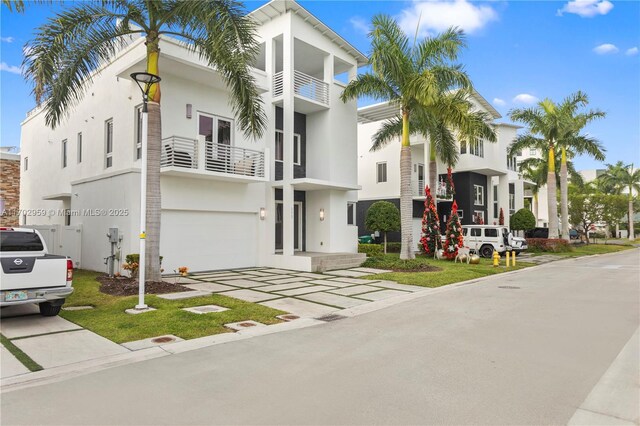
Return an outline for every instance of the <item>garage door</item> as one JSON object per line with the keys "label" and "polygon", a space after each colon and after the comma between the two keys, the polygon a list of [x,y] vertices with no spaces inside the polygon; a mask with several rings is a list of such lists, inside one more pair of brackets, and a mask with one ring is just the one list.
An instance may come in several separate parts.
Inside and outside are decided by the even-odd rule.
{"label": "garage door", "polygon": [[196,271],[248,267],[257,266],[257,214],[251,213],[231,213],[164,210],[162,214],[161,251],[165,273],[170,273],[182,266],[188,267],[190,271]]}

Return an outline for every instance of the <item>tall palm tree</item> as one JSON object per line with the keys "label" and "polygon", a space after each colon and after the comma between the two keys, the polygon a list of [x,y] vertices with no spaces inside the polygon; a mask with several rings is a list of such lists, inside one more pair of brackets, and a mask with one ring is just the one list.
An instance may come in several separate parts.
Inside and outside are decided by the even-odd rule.
{"label": "tall palm tree", "polygon": [[556,174],[552,171],[556,170],[556,158],[559,149],[562,155],[560,165],[561,171],[560,175],[563,222],[563,235],[568,239],[567,180],[567,154],[569,149],[578,154],[587,154],[604,159],[603,149],[599,142],[592,138],[579,134],[586,124],[596,118],[604,116],[601,111],[589,111],[585,113],[576,115],[577,108],[586,105],[588,100],[585,94],[580,91],[566,98],[559,105],[549,99],[545,99],[532,108],[516,109],[511,110],[509,114],[511,120],[526,124],[529,128],[529,133],[518,136],[511,149],[515,152],[527,148],[536,148],[545,153],[547,163],[547,194],[549,222],[549,238],[558,238],[558,209],[556,195]]}
{"label": "tall palm tree", "polygon": [[628,190],[628,236],[630,240],[635,239],[634,230],[634,194],[640,194],[640,169],[634,169],[632,164],[625,165],[622,161],[618,161],[615,165],[607,164],[607,168],[604,174],[599,177],[605,185],[612,189],[618,194],[622,194]]}
{"label": "tall palm tree", "polygon": [[451,64],[457,59],[459,50],[465,46],[463,31],[452,28],[435,37],[428,37],[418,42],[414,39],[413,45],[400,27],[390,16],[378,15],[372,19],[372,30],[369,34],[372,46],[370,58],[371,72],[360,75],[346,86],[340,98],[345,102],[364,95],[395,104],[401,112],[402,129],[400,164],[401,170],[400,198],[401,222],[401,259],[415,258],[412,237],[412,207],[411,176],[410,121],[412,113],[422,107],[434,106],[444,94],[453,89],[471,87],[470,80],[460,65]]}
{"label": "tall palm tree", "polygon": [[[84,93],[103,64],[110,62],[131,36],[145,37],[147,56],[146,72],[159,75],[160,38],[165,35],[175,37],[221,74],[230,89],[230,100],[240,128],[249,136],[259,137],[264,133],[266,118],[254,80],[248,68],[258,48],[255,39],[255,24],[246,16],[241,3],[234,0],[192,0],[188,1],[170,0],[105,0],[79,2],[52,17],[37,30],[24,61],[25,77],[33,83],[33,92],[38,103],[44,103],[46,124],[54,128],[61,123],[83,97]],[[160,199],[161,102],[160,83],[150,86],[147,151],[148,165],[147,196],[146,263],[148,267],[147,280],[160,281],[159,251],[161,207]],[[19,0],[12,5],[20,12],[25,6]]]}

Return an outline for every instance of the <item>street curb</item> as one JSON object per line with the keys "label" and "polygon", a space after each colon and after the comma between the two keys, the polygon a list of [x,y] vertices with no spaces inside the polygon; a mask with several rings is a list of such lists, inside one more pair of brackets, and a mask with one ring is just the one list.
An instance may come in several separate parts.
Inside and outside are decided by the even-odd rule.
{"label": "street curb", "polygon": [[[276,333],[296,330],[328,323],[327,321],[311,318],[302,318],[297,320],[270,325],[266,327],[260,327],[250,328],[233,333],[226,333],[214,335],[133,351],[131,353],[109,356],[11,377],[4,379],[0,379],[0,394],[39,385],[51,383],[106,369],[148,360],[165,356],[187,352],[226,343],[244,340]],[[530,271],[550,265],[556,265],[581,259],[619,254],[628,250],[618,252],[592,255],[564,259],[532,266],[521,269],[486,276],[450,284],[435,288],[425,287],[421,290],[415,292],[336,311],[331,314],[350,318],[377,311],[403,303],[432,295],[455,290],[470,284],[481,284],[492,278],[516,274],[526,271]],[[640,250],[636,248],[627,251]]]}

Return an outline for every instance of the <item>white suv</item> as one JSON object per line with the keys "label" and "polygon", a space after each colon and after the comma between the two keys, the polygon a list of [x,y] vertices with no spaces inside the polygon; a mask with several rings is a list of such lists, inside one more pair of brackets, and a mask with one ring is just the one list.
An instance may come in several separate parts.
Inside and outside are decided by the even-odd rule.
{"label": "white suv", "polygon": [[501,254],[507,251],[514,251],[518,254],[528,248],[526,241],[522,238],[513,236],[507,227],[498,225],[462,225],[463,231],[464,245],[477,253],[483,257],[490,258],[495,250]]}

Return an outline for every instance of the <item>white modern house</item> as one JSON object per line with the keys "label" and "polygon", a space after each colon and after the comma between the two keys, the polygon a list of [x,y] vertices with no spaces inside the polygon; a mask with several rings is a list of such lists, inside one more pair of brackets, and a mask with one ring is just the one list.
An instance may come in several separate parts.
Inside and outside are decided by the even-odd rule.
{"label": "white modern house", "polygon": [[[473,224],[481,218],[487,224],[498,223],[500,207],[502,208],[507,226],[511,214],[524,206],[524,194],[526,183],[518,172],[516,159],[507,155],[508,147],[516,137],[518,126],[511,124],[494,122],[502,117],[479,93],[474,92],[471,101],[475,109],[486,112],[490,116],[497,133],[497,143],[484,141],[470,145],[458,143],[460,155],[458,162],[453,168],[452,175],[456,193],[455,198],[463,224]],[[386,102],[360,108],[358,112],[358,183],[363,187],[359,193],[357,213],[359,230],[359,235],[369,235],[372,231],[364,229],[364,219],[367,210],[374,202],[382,200],[393,202],[399,207],[400,189],[400,141],[390,143],[376,152],[370,152],[372,137],[384,121],[400,114],[398,108]],[[413,239],[417,246],[420,238],[425,196],[424,189],[428,183],[429,169],[429,142],[415,133],[411,138],[413,210]],[[445,198],[444,183],[447,176],[447,165],[438,161],[437,168],[439,183],[438,188],[431,193],[438,198],[438,211],[441,221],[441,230],[445,229],[447,219],[450,214],[453,200]],[[390,241],[400,241],[399,233],[389,233]]]}
{"label": "white modern house", "polygon": [[[549,220],[547,194],[547,188],[546,184],[538,188],[532,183],[525,186],[524,196],[530,208],[536,219],[536,227],[548,227]],[[518,164],[529,158],[542,158],[543,153],[541,153],[539,149],[533,148],[527,148],[517,153],[516,160]]]}
{"label": "white modern house", "polygon": [[[357,165],[357,102],[344,103],[338,98],[346,83],[357,75],[357,69],[368,61],[365,56],[294,1],[271,1],[249,14],[259,24],[260,53],[252,69],[264,101],[269,126],[264,139],[248,140],[237,126],[229,102],[229,94],[220,75],[177,41],[166,37],[161,41],[162,133],[161,183],[162,199],[161,252],[165,273],[184,265],[193,271],[241,267],[270,266],[309,271],[360,264],[364,255],[357,254],[357,227],[354,220],[358,186]],[[126,254],[138,252],[138,226],[140,211],[141,93],[129,73],[145,70],[145,40],[133,39],[94,79],[83,100],[75,107],[67,121],[54,130],[46,126],[42,109],[31,110],[22,124],[21,209],[28,211],[20,219],[23,225],[81,226],[82,268],[104,271],[104,258],[109,255],[108,229],[118,228],[120,261]]]}

